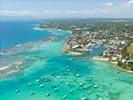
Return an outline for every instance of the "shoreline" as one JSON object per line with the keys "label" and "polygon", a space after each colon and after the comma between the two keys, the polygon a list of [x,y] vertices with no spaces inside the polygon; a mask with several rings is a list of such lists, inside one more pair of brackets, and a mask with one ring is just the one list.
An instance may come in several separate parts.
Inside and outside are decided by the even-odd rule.
{"label": "shoreline", "polygon": [[[115,62],[110,62],[107,58],[97,57],[94,57],[90,58],[90,60],[101,61],[103,61],[108,62],[114,64],[118,64]],[[39,42],[46,43],[53,40],[55,38],[53,36],[48,36],[47,38],[43,39],[42,39],[38,41],[33,42],[33,45],[35,42]],[[81,52],[80,52],[65,50],[63,50],[67,52],[64,52],[65,54],[70,55],[78,55],[76,56],[80,55],[78,56],[85,54]],[[18,44],[10,48],[6,49],[8,51],[12,51],[12,48],[19,48],[25,45],[26,43],[22,44]],[[2,67],[1,66],[0,71],[4,71],[13,70],[9,68],[11,67],[10,66],[6,65]],[[126,70],[119,67],[118,68],[122,71],[130,73],[133,73],[133,71]],[[0,51],[1,55],[5,54],[9,55],[7,54],[11,55],[9,54],[14,54],[14,52],[1,52]],[[16,67],[22,67],[20,66],[24,64],[23,63],[21,64],[22,63],[18,63],[17,62]],[[40,28],[41,30],[45,30],[46,29]],[[72,31],[68,31],[66,32],[70,32]],[[19,51],[22,52],[24,51]],[[58,28],[57,30],[59,30]],[[61,31],[63,31],[62,29]]]}
{"label": "shoreline", "polygon": [[[24,52],[29,52],[34,51],[35,46],[36,47],[39,47],[39,44],[45,44],[53,40],[54,38],[54,36],[49,36],[47,37],[37,41],[32,41],[31,43],[31,41],[20,44],[15,45],[11,47],[4,49],[0,51],[0,56],[4,56],[0,58],[2,59],[0,60],[5,59],[9,60],[5,57],[14,55]],[[23,60],[23,58],[19,60],[18,58],[18,60],[11,58],[10,62],[6,61],[7,62],[2,62],[1,66],[0,67],[0,81],[3,80],[12,78],[18,76],[16,75],[20,75],[23,74],[23,70],[25,69],[23,66],[29,58],[25,58],[25,60]],[[26,46],[26,50],[25,48]],[[4,57],[6,58],[3,58]]]}
{"label": "shoreline", "polygon": [[[76,56],[80,55],[83,55],[83,53],[70,50],[67,49],[67,46],[64,50],[64,54],[71,55],[78,55]],[[65,44],[64,43],[64,45],[65,45]]]}
{"label": "shoreline", "polygon": [[120,71],[125,72],[132,74],[133,74],[133,71],[127,70],[122,68],[118,66],[117,67]]}
{"label": "shoreline", "polygon": [[40,31],[44,31],[45,30],[51,32],[54,30],[59,31],[65,31],[71,33],[73,32],[71,31],[67,30],[69,31],[66,30],[54,28],[42,28],[38,26],[33,27],[34,30]]}
{"label": "shoreline", "polygon": [[124,69],[117,65],[117,64],[119,62],[113,61],[109,61],[108,59],[100,57],[91,57],[93,58],[89,58],[89,60],[98,61],[102,61],[113,64],[114,64],[118,66],[116,68],[123,72],[125,72],[133,74],[133,71],[128,70]]}
{"label": "shoreline", "polygon": [[83,54],[78,52],[74,52],[70,51],[72,52],[66,53],[64,54],[71,55],[83,55]]}
{"label": "shoreline", "polygon": [[110,61],[106,58],[98,57],[91,57],[91,60],[102,61],[108,61],[106,62]]}
{"label": "shoreline", "polygon": [[[27,49],[25,50],[29,50],[33,47],[35,47],[33,46],[37,43],[39,43],[43,44],[51,41],[55,38],[53,37],[55,36],[51,35],[49,36],[48,36],[45,38],[35,41],[30,41],[19,44],[17,44],[13,46],[3,49],[0,50],[0,55],[4,55],[2,56],[6,55],[4,56],[14,54],[21,52],[23,52],[22,48],[21,50],[19,50],[17,49],[25,47],[27,46]],[[18,51],[15,51],[16,50]]]}
{"label": "shoreline", "polygon": [[[17,44],[15,45],[1,50],[0,53],[1,56],[5,56],[17,54],[22,52],[26,49],[23,49],[23,47],[27,47],[29,48],[25,50],[28,51],[34,51],[34,47],[37,46],[38,48],[39,44],[44,44],[50,42],[55,39],[55,35],[49,35],[51,36],[47,36],[46,38],[39,39],[41,40],[34,41],[30,41],[19,44]],[[16,61],[18,62],[13,61],[13,62],[5,64],[4,65],[0,67],[0,71],[4,73],[1,73],[0,76],[1,77],[0,80],[3,80],[13,78],[13,77],[21,74],[21,71],[20,72],[19,68],[21,69],[21,67],[25,64],[20,62]],[[75,52],[71,53],[72,54],[80,54],[78,53],[73,53]],[[59,30],[62,31],[64,30]],[[58,29],[57,31],[59,31]],[[69,32],[68,30],[67,32]],[[13,66],[15,67],[12,67]]]}
{"label": "shoreline", "polygon": [[[119,63],[116,61],[109,61],[109,58],[105,58],[98,56],[94,57],[89,58],[89,60],[98,61],[103,61],[104,62],[113,64],[117,66],[117,70],[118,68],[119,70],[124,72],[131,73],[133,74],[133,71],[128,70],[124,69],[117,65]],[[80,55],[78,56],[85,54],[83,53],[71,51],[66,49],[67,50],[63,50],[66,51],[63,53],[70,55],[78,55],[76,56]]]}

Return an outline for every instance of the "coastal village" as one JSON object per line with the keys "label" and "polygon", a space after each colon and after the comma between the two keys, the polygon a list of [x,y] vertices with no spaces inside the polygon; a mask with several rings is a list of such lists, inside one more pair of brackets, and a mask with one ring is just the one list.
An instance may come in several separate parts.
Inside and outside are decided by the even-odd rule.
{"label": "coastal village", "polygon": [[82,20],[78,22],[76,22],[76,20],[71,20],[67,21],[60,21],[60,23],[55,23],[57,22],[52,23],[48,23],[47,25],[40,24],[39,28],[46,28],[51,27],[59,29],[72,31],[72,35],[66,40],[66,49],[65,53],[72,54],[80,55],[84,54],[89,54],[93,49],[98,47],[99,46],[105,47],[105,48],[102,53],[94,57],[91,57],[92,60],[97,60],[106,61],[117,64],[122,70],[131,71],[133,71],[133,24],[132,22],[124,21],[117,21],[113,20],[101,21],[95,20],[97,21],[87,20]]}
{"label": "coastal village", "polygon": [[[123,88],[127,87],[126,84],[131,81],[127,82],[127,76],[122,84],[124,87],[120,88],[116,86],[121,85],[119,84],[122,73],[118,70],[116,71],[112,66],[112,73],[109,69],[105,69],[106,65],[99,65],[93,64],[92,60],[114,63],[118,65],[121,70],[133,73],[133,27],[133,23],[125,22],[112,22],[113,20],[109,21],[103,20],[105,21],[93,20],[70,20],[65,21],[59,20],[61,21],[54,21],[40,24],[34,27],[35,30],[43,31],[44,30],[51,30],[50,33],[54,33],[56,31],[51,31],[52,29],[56,30],[59,35],[59,42],[53,35],[53,34],[44,39],[34,42],[29,42],[24,44],[20,44],[2,51],[0,55],[2,58],[3,64],[1,64],[0,69],[1,74],[0,75],[1,80],[10,78],[11,77],[15,77],[19,78],[19,76],[24,76],[28,73],[31,78],[26,79],[23,85],[24,89],[16,85],[16,80],[12,91],[13,95],[19,95],[25,93],[25,96],[29,96],[30,98],[34,98],[39,95],[40,97],[40,91],[42,92],[42,96],[45,100],[56,97],[60,94],[59,96],[59,100],[91,100],[88,98],[94,98],[94,100],[119,100],[120,96],[123,92]],[[94,50],[101,51],[101,52],[96,55],[91,55]],[[83,62],[74,59],[79,57],[80,58],[85,58]],[[78,94],[80,94],[76,99],[72,96]],[[27,72],[32,70],[34,74],[29,72]],[[6,85],[4,85],[3,90],[5,90]],[[128,91],[133,90],[130,87]],[[98,68],[94,70],[93,68],[97,68],[95,67],[98,66]],[[64,36],[64,32],[68,34]],[[99,49],[103,47],[102,51]],[[110,65],[108,68],[111,69]],[[21,80],[25,79],[22,77]],[[117,82],[118,84],[113,84]],[[60,32],[62,36],[60,36]],[[62,37],[60,41],[60,37]],[[112,90],[108,89],[112,88]]]}
{"label": "coastal village", "polygon": [[0,0],[0,100],[133,100],[133,0]]}

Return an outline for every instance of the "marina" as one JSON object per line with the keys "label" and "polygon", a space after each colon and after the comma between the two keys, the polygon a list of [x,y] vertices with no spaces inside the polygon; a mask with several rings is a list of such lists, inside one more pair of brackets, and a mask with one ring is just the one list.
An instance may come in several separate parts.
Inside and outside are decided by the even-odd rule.
{"label": "marina", "polygon": [[[6,100],[7,97],[10,97],[10,100],[15,100],[15,98],[19,98],[19,100],[23,98],[26,100],[27,97],[33,100],[40,98],[39,100],[47,99],[52,100],[60,100],[64,99],[71,100],[87,100],[91,99],[102,100],[108,100],[111,98],[118,98],[117,96],[113,96],[118,93],[120,93],[119,98],[122,100],[127,97],[123,93],[133,90],[131,84],[133,83],[132,76],[132,75],[122,72],[116,73],[119,71],[113,67],[117,65],[115,65],[107,63],[95,61],[83,59],[81,60],[70,60],[70,58],[74,56],[65,55],[59,51],[62,46],[63,46],[60,42],[60,38],[59,40],[55,42],[54,40],[46,44],[45,43],[37,48],[36,51],[32,52],[34,54],[37,50],[42,51],[43,49],[43,52],[38,52],[38,55],[43,53],[43,57],[49,57],[49,59],[48,60],[44,59],[38,60],[34,62],[34,59],[31,63],[35,64],[34,68],[37,70],[32,70],[33,72],[32,73],[28,73],[28,69],[26,67],[25,72],[27,69],[26,75],[18,76],[18,78],[17,78],[6,80],[1,81],[0,84],[3,87],[0,87],[1,97],[2,98]],[[54,54],[48,54],[50,53],[46,52],[51,50],[52,45],[55,51]],[[132,96],[132,94],[128,94],[131,96],[128,96],[129,100],[131,100]],[[12,89],[7,91],[6,92],[5,87],[9,89],[11,88]],[[121,91],[126,88],[128,90],[124,91]],[[114,76],[116,79],[120,79],[118,80],[114,80]],[[127,78],[131,80],[128,82]],[[45,61],[46,62],[48,63],[44,65]],[[44,66],[42,67],[38,68],[40,67],[38,66]],[[116,94],[112,94],[112,92],[115,93]],[[97,95],[101,95],[99,96],[97,98]],[[63,36],[61,36],[62,38],[63,40]],[[78,56],[81,57],[82,59],[82,56]],[[26,55],[27,57],[27,52]]]}

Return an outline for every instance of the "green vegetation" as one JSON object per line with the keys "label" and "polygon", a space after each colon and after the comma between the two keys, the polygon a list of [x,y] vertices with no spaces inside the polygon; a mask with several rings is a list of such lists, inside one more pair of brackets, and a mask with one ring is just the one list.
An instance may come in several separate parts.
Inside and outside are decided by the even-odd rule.
{"label": "green vegetation", "polygon": [[88,53],[94,49],[92,48],[94,48],[100,45],[104,46],[108,46],[108,50],[106,50],[102,53],[100,55],[101,57],[110,59],[108,60],[118,62],[118,66],[119,66],[124,69],[129,70],[133,70],[133,63],[132,65],[133,55],[133,19],[58,19],[56,20],[47,20],[46,22],[39,25],[40,28],[53,28],[60,29],[68,31],[72,31],[72,36],[68,38],[67,38],[66,42],[67,46],[66,45],[67,49],[65,52],[69,53],[70,52],[76,52],[84,54]]}
{"label": "green vegetation", "polygon": [[128,47],[127,46],[127,51],[129,58],[133,58],[133,43],[132,41]]}
{"label": "green vegetation", "polygon": [[123,48],[122,53],[123,58],[128,58],[126,59],[133,58],[133,41],[130,41],[127,46]]}

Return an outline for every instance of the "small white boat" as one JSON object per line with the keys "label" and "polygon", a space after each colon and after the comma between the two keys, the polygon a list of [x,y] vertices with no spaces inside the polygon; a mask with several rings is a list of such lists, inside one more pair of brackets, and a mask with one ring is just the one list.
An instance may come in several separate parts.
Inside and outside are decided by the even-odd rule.
{"label": "small white boat", "polygon": [[28,86],[31,86],[32,84],[33,83],[29,83]]}
{"label": "small white boat", "polygon": [[103,100],[103,98],[101,97],[99,97],[98,100]]}
{"label": "small white boat", "polygon": [[76,77],[79,77],[81,75],[77,74],[76,73]]}
{"label": "small white boat", "polygon": [[39,85],[40,89],[41,88],[45,86],[42,84]]}
{"label": "small white boat", "polygon": [[36,82],[39,82],[41,80],[37,79]]}
{"label": "small white boat", "polygon": [[21,91],[17,90],[16,89],[16,93],[19,93]]}
{"label": "small white boat", "polygon": [[84,84],[85,83],[80,83],[79,86],[83,86]]}
{"label": "small white boat", "polygon": [[88,100],[87,97],[82,97],[81,100]]}
{"label": "small white boat", "polygon": [[96,85],[94,85],[94,88],[98,88],[98,86]]}
{"label": "small white boat", "polygon": [[46,93],[46,96],[50,96],[50,93]]}
{"label": "small white boat", "polygon": [[66,99],[67,97],[67,95],[65,95],[61,98]]}
{"label": "small white boat", "polygon": [[67,85],[68,85],[71,83],[69,82],[64,83]]}
{"label": "small white boat", "polygon": [[57,87],[53,89],[55,90],[55,91],[60,89]]}

